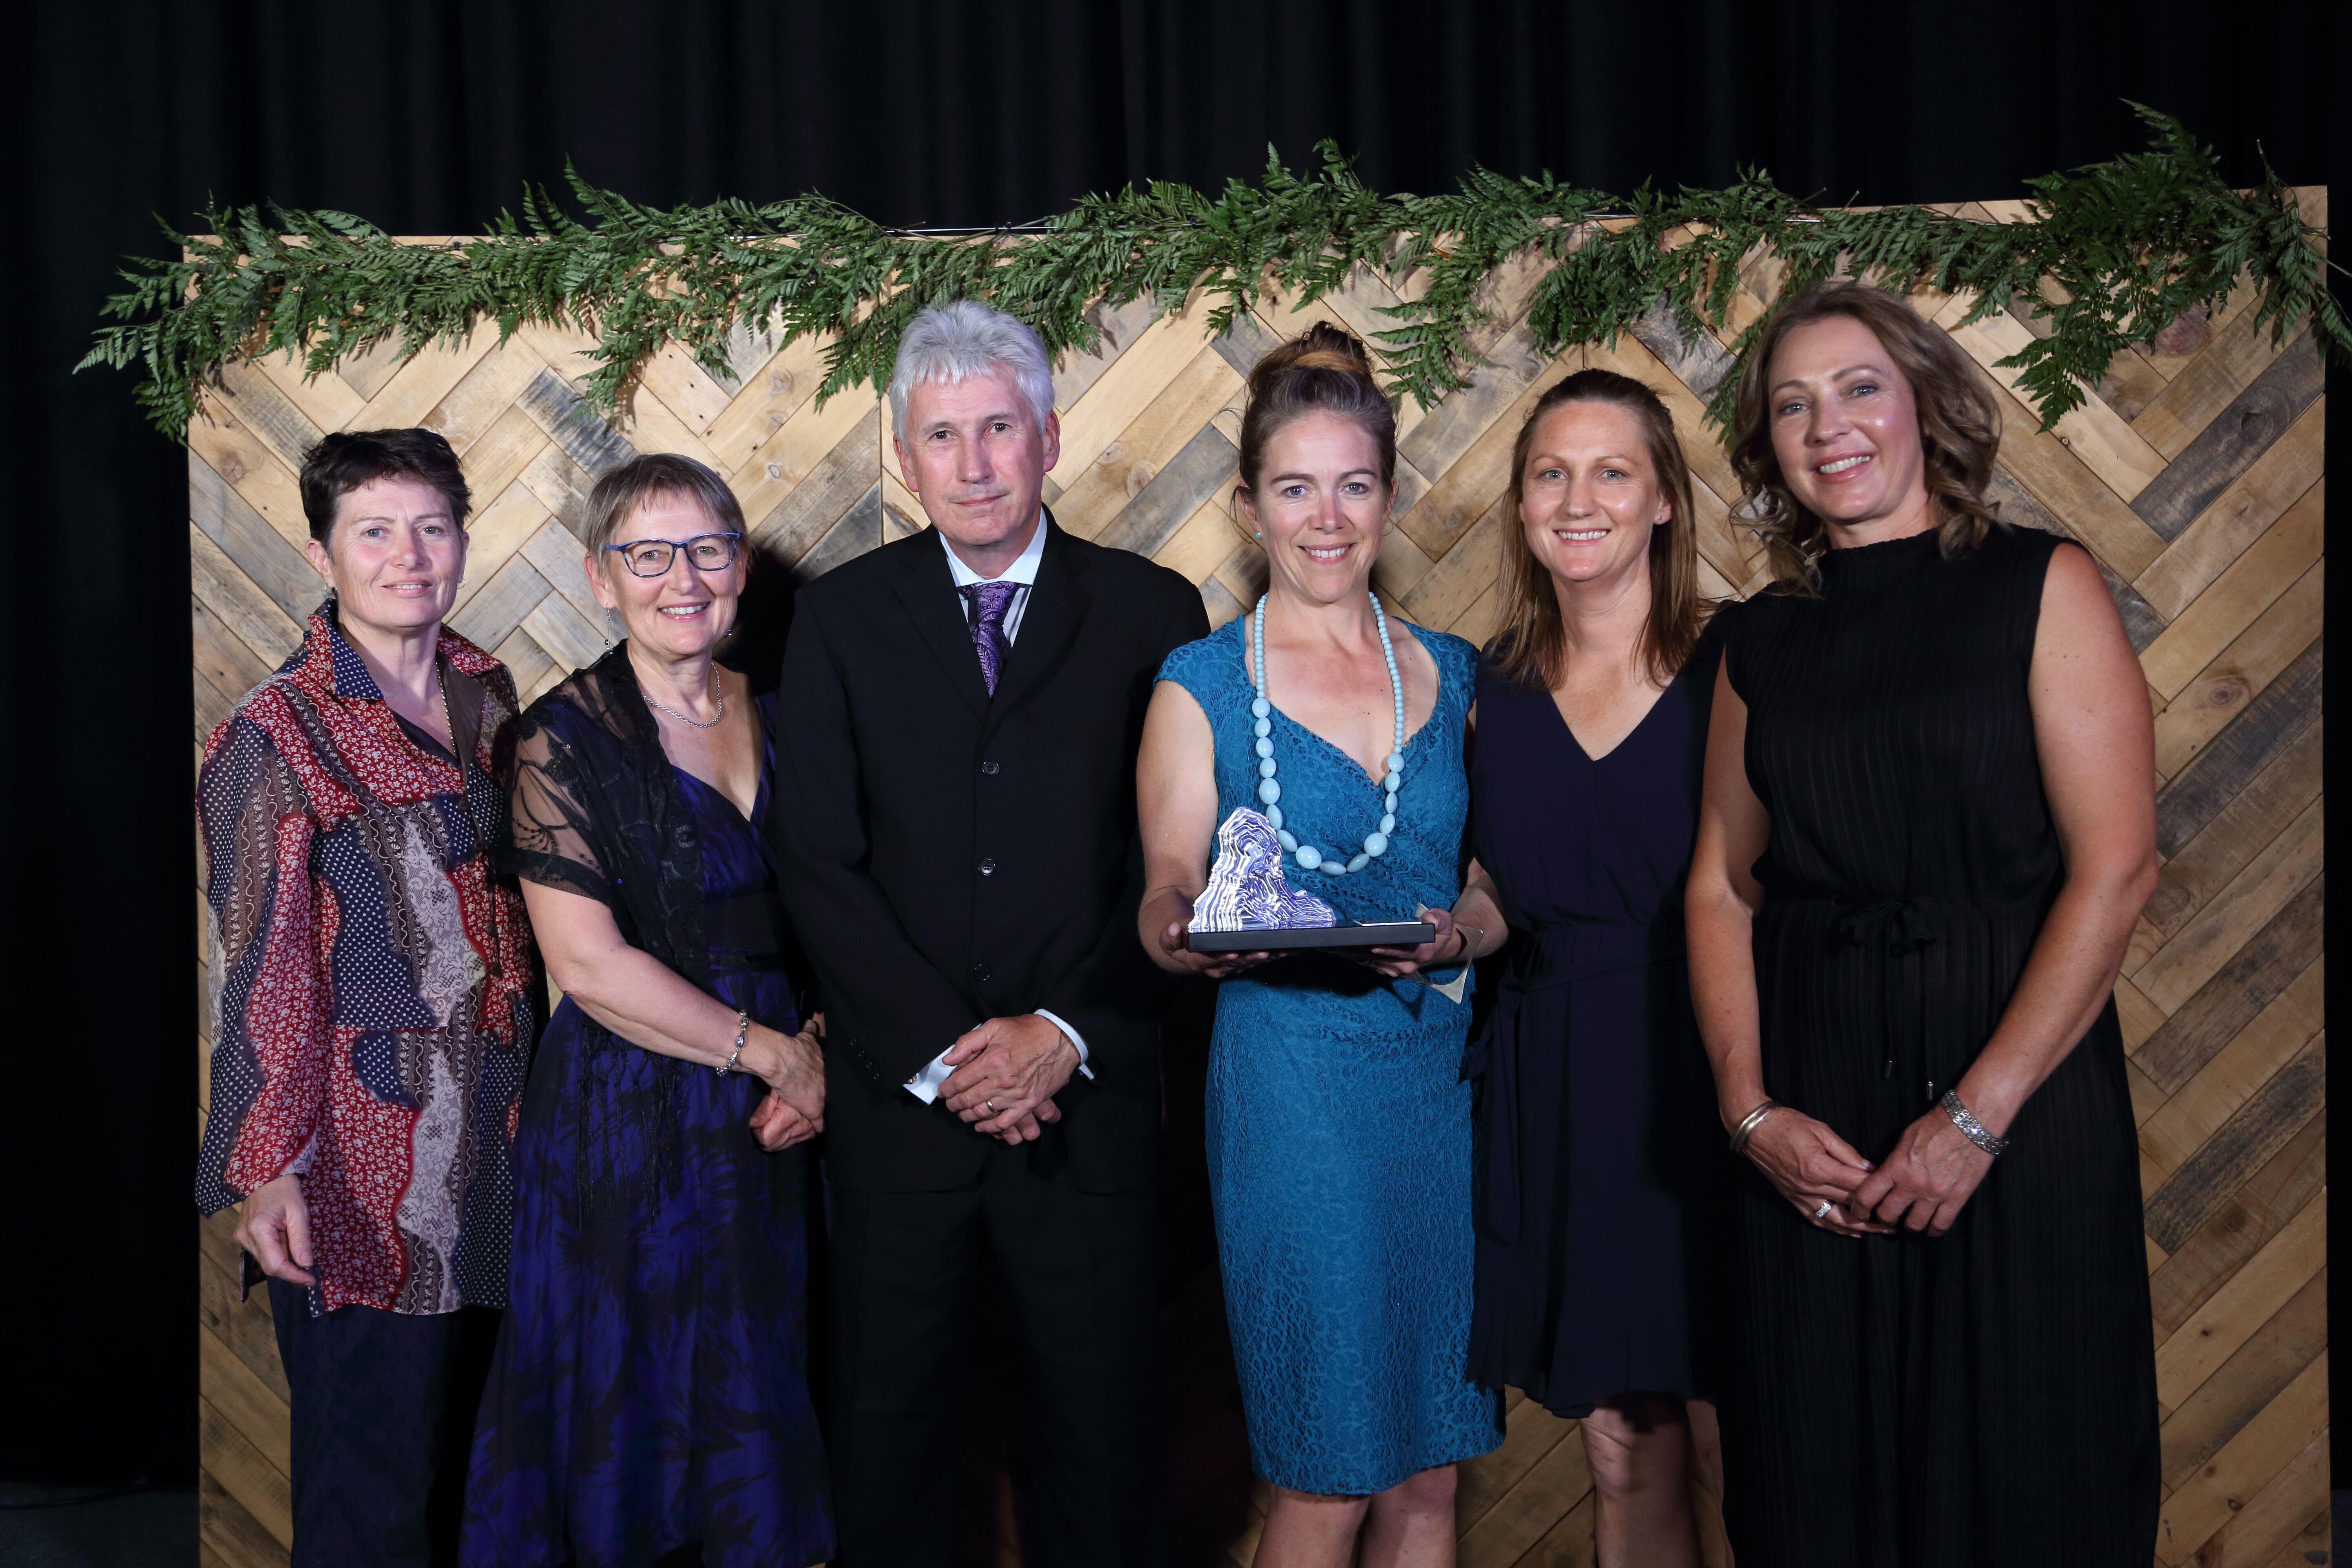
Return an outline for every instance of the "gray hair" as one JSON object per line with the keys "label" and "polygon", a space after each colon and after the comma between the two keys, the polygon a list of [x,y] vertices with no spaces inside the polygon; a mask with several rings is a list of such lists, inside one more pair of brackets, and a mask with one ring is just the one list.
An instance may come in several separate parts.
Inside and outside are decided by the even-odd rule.
{"label": "gray hair", "polygon": [[707,466],[681,454],[656,452],[635,456],[607,471],[597,479],[586,501],[582,543],[604,563],[604,547],[614,543],[619,528],[638,507],[656,496],[680,496],[698,503],[722,532],[748,533],[740,502],[723,479]]}
{"label": "gray hair", "polygon": [[1018,319],[972,300],[961,299],[919,311],[901,338],[887,393],[895,428],[903,434],[910,394],[915,386],[929,382],[958,383],[1001,368],[1010,372],[1042,430],[1055,403],[1050,363],[1037,332]]}

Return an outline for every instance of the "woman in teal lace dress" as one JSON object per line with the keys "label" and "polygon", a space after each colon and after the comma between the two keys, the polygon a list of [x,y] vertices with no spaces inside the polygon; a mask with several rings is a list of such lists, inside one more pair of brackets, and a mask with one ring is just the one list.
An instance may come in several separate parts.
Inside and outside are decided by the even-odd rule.
{"label": "woman in teal lace dress", "polygon": [[[1505,938],[1490,888],[1465,853],[1465,744],[1476,660],[1470,643],[1385,616],[1368,588],[1393,495],[1394,421],[1356,340],[1320,326],[1270,355],[1254,372],[1241,447],[1241,506],[1269,559],[1269,589],[1254,609],[1167,658],[1147,721],[1138,783],[1150,888],[1139,919],[1145,944],[1164,968],[1222,977],[1207,1105],[1209,1165],[1227,1308],[1255,1468],[1276,1489],[1258,1552],[1261,1568],[1348,1563],[1407,1564],[1452,1563],[1454,1465],[1498,1441],[1495,1400],[1466,1376],[1473,1265],[1470,1091],[1460,1072],[1469,1015],[1466,963]],[[1426,915],[1437,936],[1421,948],[1213,957],[1186,951],[1183,934],[1219,824],[1242,806],[1262,811],[1284,832],[1287,878],[1354,921]]]}

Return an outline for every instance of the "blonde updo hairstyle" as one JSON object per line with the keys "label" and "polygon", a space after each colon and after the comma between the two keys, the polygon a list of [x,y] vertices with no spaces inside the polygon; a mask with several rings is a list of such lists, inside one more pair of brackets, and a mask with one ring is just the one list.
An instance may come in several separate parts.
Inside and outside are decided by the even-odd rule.
{"label": "blonde updo hairstyle", "polygon": [[1738,517],[1758,533],[1779,586],[1808,595],[1818,591],[1818,561],[1829,547],[1826,524],[1799,502],[1781,472],[1771,434],[1771,361],[1789,332],[1836,316],[1854,320],[1873,333],[1909,386],[1916,409],[1926,488],[1937,515],[1939,550],[1948,559],[1974,549],[1999,522],[1994,509],[1984,498],[1999,450],[2000,407],[1975,363],[1947,332],[1919,316],[1902,298],[1881,288],[1848,279],[1817,285],[1780,303],[1768,319],[1738,374],[1728,458],[1742,488]]}
{"label": "blonde updo hairstyle", "polygon": [[[1374,377],[1370,355],[1362,342],[1330,323],[1319,322],[1268,353],[1250,373],[1239,450],[1239,492],[1256,493],[1268,442],[1285,426],[1307,415],[1322,411],[1355,422],[1371,437],[1379,452],[1381,485],[1389,497],[1393,498],[1396,458],[1396,420],[1393,407]],[[1252,532],[1236,513],[1236,522],[1245,534]]]}

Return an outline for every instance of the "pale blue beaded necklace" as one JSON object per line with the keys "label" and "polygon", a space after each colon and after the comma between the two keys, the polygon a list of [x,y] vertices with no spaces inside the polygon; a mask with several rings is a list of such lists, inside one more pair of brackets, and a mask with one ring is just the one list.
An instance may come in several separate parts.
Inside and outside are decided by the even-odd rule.
{"label": "pale blue beaded necklace", "polygon": [[1292,854],[1300,867],[1336,875],[1361,870],[1389,847],[1389,835],[1394,831],[1405,741],[1405,716],[1402,682],[1385,616],[1376,594],[1370,596],[1391,688],[1394,716],[1394,736],[1384,781],[1385,805],[1377,829],[1365,837],[1360,852],[1344,861],[1297,838],[1285,826],[1271,733],[1271,704],[1267,697],[1264,627],[1267,598],[1262,595],[1253,616],[1252,627],[1255,697],[1251,706],[1260,780],[1257,794],[1286,852]]}

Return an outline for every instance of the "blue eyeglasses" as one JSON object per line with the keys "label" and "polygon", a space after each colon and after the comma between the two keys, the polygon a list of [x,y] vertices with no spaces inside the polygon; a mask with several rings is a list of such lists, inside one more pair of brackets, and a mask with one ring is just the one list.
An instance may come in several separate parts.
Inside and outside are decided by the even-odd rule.
{"label": "blue eyeglasses", "polygon": [[718,532],[698,536],[681,543],[660,540],[644,540],[609,544],[603,548],[618,552],[631,574],[644,577],[657,577],[668,572],[678,551],[683,550],[690,565],[699,571],[719,572],[732,566],[739,558],[740,533]]}

